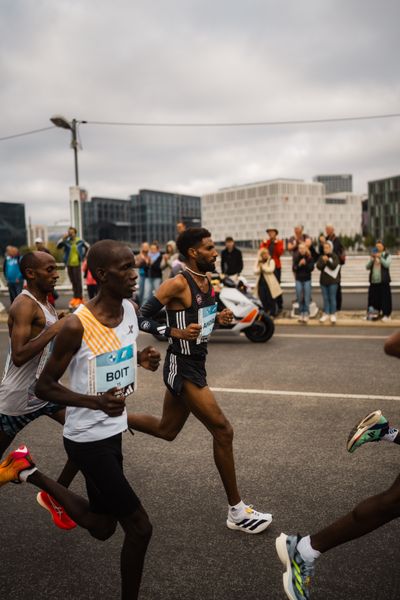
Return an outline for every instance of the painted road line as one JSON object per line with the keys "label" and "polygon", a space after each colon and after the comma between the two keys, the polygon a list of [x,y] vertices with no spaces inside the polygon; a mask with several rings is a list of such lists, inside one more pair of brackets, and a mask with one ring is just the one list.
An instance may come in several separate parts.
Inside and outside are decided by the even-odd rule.
{"label": "painted road line", "polygon": [[210,389],[214,392],[221,393],[260,395],[269,396],[273,395],[280,396],[289,396],[313,398],[331,398],[347,400],[349,399],[362,400],[383,400],[400,401],[400,396],[373,395],[371,394],[346,394],[322,392],[312,392],[289,390],[248,389],[232,388],[221,388],[213,387]]}
{"label": "painted road line", "polygon": [[303,338],[310,339],[314,338],[325,339],[349,339],[360,340],[367,339],[365,340],[382,339],[387,339],[388,335],[383,336],[381,335],[369,335],[335,334],[305,334],[279,333],[274,333],[273,337],[284,338]]}

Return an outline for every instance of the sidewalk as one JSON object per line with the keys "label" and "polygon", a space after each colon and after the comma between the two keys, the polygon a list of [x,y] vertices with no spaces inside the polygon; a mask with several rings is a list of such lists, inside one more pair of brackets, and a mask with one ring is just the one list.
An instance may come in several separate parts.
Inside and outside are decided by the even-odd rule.
{"label": "sidewalk", "polygon": [[[347,327],[351,326],[358,327],[370,327],[374,328],[378,327],[395,328],[400,328],[400,311],[394,311],[391,316],[391,320],[384,322],[380,319],[376,321],[365,321],[366,311],[341,311],[337,313],[337,321],[335,325],[336,327],[341,326]],[[326,327],[332,327],[332,323],[328,321],[324,323],[319,323],[320,312],[317,317],[310,319],[307,324],[299,322],[297,318],[290,318],[290,311],[283,311],[282,315],[274,319],[275,325],[297,325],[303,327],[311,326]]]}

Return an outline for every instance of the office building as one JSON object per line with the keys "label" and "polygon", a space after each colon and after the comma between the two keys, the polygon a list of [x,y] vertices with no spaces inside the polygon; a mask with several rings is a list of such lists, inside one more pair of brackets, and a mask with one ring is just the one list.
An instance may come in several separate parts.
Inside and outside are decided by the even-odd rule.
{"label": "office building", "polygon": [[368,209],[369,231],[373,236],[379,239],[383,239],[389,234],[398,240],[400,237],[400,175],[395,176],[368,182]]}
{"label": "office building", "polygon": [[25,205],[21,203],[0,202],[0,254],[3,256],[6,246],[11,245],[19,247],[27,244],[27,235],[25,215]]}
{"label": "office building", "polygon": [[131,241],[136,245],[144,241],[150,242],[156,240],[164,246],[167,241],[176,239],[176,223],[182,221],[188,226],[201,226],[201,201],[200,197],[167,192],[142,189],[138,194],[130,196],[131,218]]}
{"label": "office building", "polygon": [[181,220],[188,226],[199,226],[201,222],[201,202],[199,197],[153,190],[142,190],[128,199],[122,199],[99,197],[93,197],[90,201],[82,202],[83,236],[86,241],[91,244],[101,239],[112,239],[132,243],[136,248],[144,241],[152,241],[156,240],[163,245],[168,241],[176,238],[176,223]]}
{"label": "office building", "polygon": [[353,192],[352,174],[333,174],[331,175],[316,175],[313,179],[314,182],[324,183],[325,187],[326,194],[330,194],[342,192]]}
{"label": "office building", "polygon": [[338,234],[353,236],[357,233],[361,233],[361,205],[362,197],[356,194],[348,193],[326,195],[324,184],[294,179],[278,179],[221,189],[213,194],[207,194],[202,197],[202,224],[212,232],[214,240],[220,243],[229,235],[233,236],[239,245],[247,247],[258,247],[259,242],[266,237],[266,226],[278,228],[280,237],[286,239],[293,235],[293,227],[298,224],[304,225],[305,233],[316,239],[327,224],[332,224]]}
{"label": "office building", "polygon": [[130,201],[127,199],[122,199],[99,197],[92,197],[90,201],[82,202],[83,237],[90,245],[101,239],[114,239],[120,241],[131,242]]}

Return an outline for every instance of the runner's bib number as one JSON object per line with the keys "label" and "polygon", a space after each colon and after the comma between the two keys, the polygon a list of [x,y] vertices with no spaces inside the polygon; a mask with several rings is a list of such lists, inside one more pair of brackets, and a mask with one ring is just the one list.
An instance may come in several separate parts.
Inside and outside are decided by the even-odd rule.
{"label": "runner's bib number", "polygon": [[201,330],[198,338],[197,339],[197,344],[207,341],[211,334],[213,330],[215,323],[217,312],[217,304],[213,305],[207,306],[199,309],[198,314],[198,322],[201,326]]}
{"label": "runner's bib number", "polygon": [[137,359],[136,358],[136,344],[134,343],[120,349],[89,358],[89,393],[94,395],[103,393],[114,387],[119,387],[125,395],[132,393],[136,388]]}

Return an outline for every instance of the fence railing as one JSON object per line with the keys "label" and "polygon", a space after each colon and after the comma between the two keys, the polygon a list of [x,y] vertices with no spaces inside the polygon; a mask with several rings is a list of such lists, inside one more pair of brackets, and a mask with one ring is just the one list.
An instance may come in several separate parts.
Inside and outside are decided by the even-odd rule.
{"label": "fence railing", "polygon": [[[341,276],[341,285],[345,288],[367,288],[369,284],[369,273],[365,267],[369,257],[365,255],[359,256],[355,256],[351,255],[346,257],[346,264],[342,267]],[[284,256],[281,258],[282,266],[282,277],[281,284],[283,288],[294,288],[294,279],[291,267],[292,261],[291,256]],[[244,268],[242,273],[250,283],[255,281],[254,268],[257,254],[256,251],[245,251],[243,254]],[[58,291],[69,291],[72,289],[64,263],[58,263],[59,280],[57,286]],[[400,256],[393,254],[390,271],[392,282],[392,287],[400,287]],[[313,287],[319,287],[319,278],[320,272],[315,268],[312,274],[312,283]],[[0,275],[0,292],[5,292],[7,288],[2,272]],[[218,260],[217,266],[217,270],[220,270],[220,265]]]}

